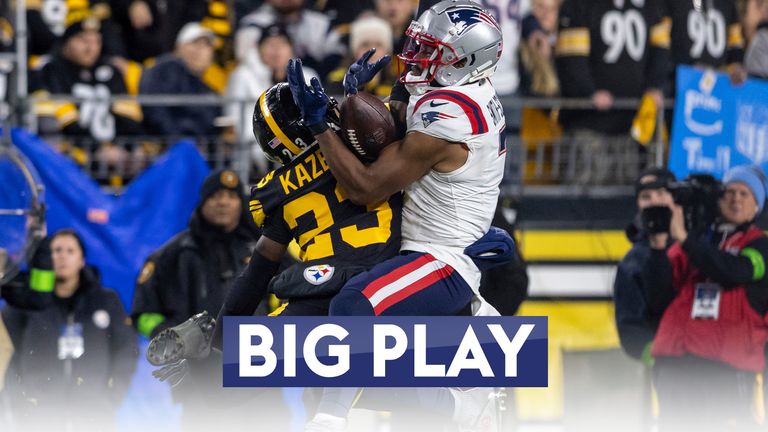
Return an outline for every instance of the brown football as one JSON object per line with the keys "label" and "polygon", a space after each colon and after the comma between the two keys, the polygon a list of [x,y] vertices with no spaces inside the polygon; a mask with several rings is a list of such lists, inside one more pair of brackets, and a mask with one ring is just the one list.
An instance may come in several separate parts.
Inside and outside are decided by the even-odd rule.
{"label": "brown football", "polygon": [[368,163],[375,161],[382,149],[394,141],[395,137],[395,125],[394,120],[384,103],[377,97],[369,93],[360,92],[356,94],[348,96],[341,105],[340,117],[343,139],[352,152],[356,154],[361,161]]}

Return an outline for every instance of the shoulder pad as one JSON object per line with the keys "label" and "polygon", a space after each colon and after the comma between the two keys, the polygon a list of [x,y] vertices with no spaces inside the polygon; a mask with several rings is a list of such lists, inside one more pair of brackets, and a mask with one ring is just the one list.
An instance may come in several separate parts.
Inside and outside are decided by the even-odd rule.
{"label": "shoulder pad", "polygon": [[265,220],[269,217],[287,201],[303,194],[308,190],[324,180],[317,180],[327,172],[330,176],[328,165],[322,155],[316,148],[304,152],[289,163],[269,173],[252,188],[249,209],[255,222],[259,227],[263,226]]}
{"label": "shoulder pad", "polygon": [[455,90],[436,90],[423,95],[410,109],[408,121],[408,130],[420,132],[450,141],[460,141],[472,135],[483,134],[489,132],[489,126],[481,107],[477,102],[465,94]]}

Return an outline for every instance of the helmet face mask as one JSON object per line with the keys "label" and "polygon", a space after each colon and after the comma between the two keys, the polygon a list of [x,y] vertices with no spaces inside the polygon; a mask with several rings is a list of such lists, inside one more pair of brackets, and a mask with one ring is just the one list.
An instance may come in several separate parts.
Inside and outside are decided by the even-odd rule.
{"label": "helmet face mask", "polygon": [[402,60],[402,64],[410,65],[412,69],[411,73],[403,75],[401,79],[403,83],[410,84],[429,84],[434,80],[437,69],[441,66],[446,66],[458,60],[458,56],[453,48],[432,36],[424,32],[423,27],[419,22],[413,21],[406,31],[407,40],[405,44],[402,52],[398,57]]}
{"label": "helmet face mask", "polygon": [[[283,82],[273,86],[261,94],[254,110],[253,123],[253,132],[257,142],[268,159],[273,162],[282,165],[290,162],[316,141],[309,129],[301,123],[301,114],[294,102],[288,83]],[[340,130],[337,102],[331,97],[326,116],[326,120],[333,130]]]}
{"label": "helmet face mask", "polygon": [[451,86],[475,82],[491,76],[495,71],[502,49],[502,35],[499,25],[491,15],[477,4],[469,0],[444,0],[423,13],[417,21],[413,21],[406,31],[407,40],[400,58],[403,64],[411,66],[411,71],[401,75],[400,81],[407,85]]}

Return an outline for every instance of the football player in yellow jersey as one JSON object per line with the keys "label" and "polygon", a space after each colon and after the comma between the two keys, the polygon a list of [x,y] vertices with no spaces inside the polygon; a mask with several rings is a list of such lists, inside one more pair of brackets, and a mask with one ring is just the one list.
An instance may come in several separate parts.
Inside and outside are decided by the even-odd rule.
{"label": "football player in yellow jersey", "polygon": [[[274,313],[281,315],[327,315],[331,299],[348,279],[382,261],[397,255],[400,247],[400,220],[402,197],[399,192],[380,202],[366,206],[353,205],[333,176],[311,132],[300,123],[300,116],[287,83],[278,83],[262,94],[257,104],[253,120],[254,136],[267,157],[283,166],[266,175],[251,191],[250,211],[257,225],[263,230],[248,266],[234,283],[218,316],[251,316],[268,289],[288,303]],[[166,365],[183,359],[208,356],[213,338],[213,345],[220,349],[221,330],[214,332],[215,324],[211,315],[201,314],[175,327],[164,330],[153,339],[147,351],[147,358],[153,365]],[[298,244],[300,262],[286,270],[273,280],[278,271],[279,264],[292,240]],[[326,119],[331,127],[339,130],[336,103],[332,102]],[[159,375],[178,374],[178,367]]]}
{"label": "football player in yellow jersey", "polygon": [[[385,200],[366,207],[352,204],[333,176],[310,131],[300,123],[300,116],[287,83],[279,83],[260,96],[254,115],[254,134],[268,158],[283,166],[267,174],[251,191],[250,209],[255,222],[263,231],[250,263],[233,285],[218,316],[252,315],[267,289],[289,302],[278,315],[327,315],[331,299],[349,279],[383,261],[399,254],[402,195],[398,192]],[[147,350],[147,358],[153,365],[168,365],[153,373],[162,380],[179,381],[186,373],[186,359],[208,357],[212,347],[221,348],[222,329],[210,315],[200,314],[177,326],[164,330],[153,339]],[[467,393],[445,388],[408,390],[372,389],[360,399],[360,406],[373,409],[389,409],[409,407],[439,419],[451,421],[455,409],[464,413],[453,420],[461,421],[466,417],[468,423],[477,422],[476,412],[483,411],[491,398],[485,393]],[[298,243],[301,262],[284,271],[273,279],[292,239]],[[331,128],[339,129],[335,103],[331,101],[326,119]],[[306,430],[324,425],[313,422]]]}

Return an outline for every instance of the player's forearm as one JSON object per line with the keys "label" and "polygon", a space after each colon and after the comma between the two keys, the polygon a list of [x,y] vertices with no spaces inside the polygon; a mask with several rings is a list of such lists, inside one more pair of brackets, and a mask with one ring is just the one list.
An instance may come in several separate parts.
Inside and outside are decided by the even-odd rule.
{"label": "player's forearm", "polygon": [[370,176],[368,168],[350,151],[346,147],[336,134],[329,129],[316,136],[325,159],[334,176],[343,189],[349,199],[355,204],[364,205],[380,201],[387,196],[376,196],[374,179]]}
{"label": "player's forearm", "polygon": [[223,325],[222,318],[226,316],[246,316],[253,315],[259,303],[266,295],[269,282],[276,273],[280,265],[279,261],[273,261],[259,253],[258,248],[253,254],[248,265],[234,282],[217,317],[217,323],[213,343],[213,347],[222,348]]}

